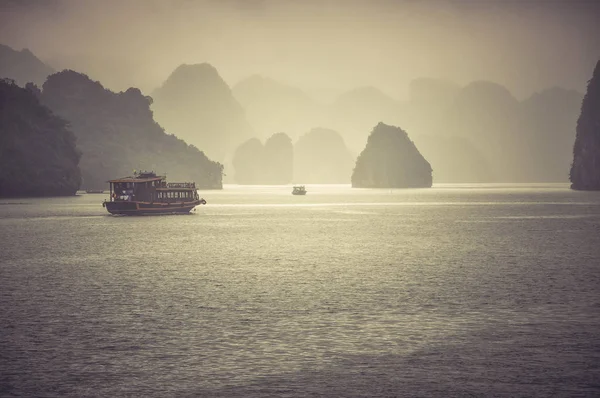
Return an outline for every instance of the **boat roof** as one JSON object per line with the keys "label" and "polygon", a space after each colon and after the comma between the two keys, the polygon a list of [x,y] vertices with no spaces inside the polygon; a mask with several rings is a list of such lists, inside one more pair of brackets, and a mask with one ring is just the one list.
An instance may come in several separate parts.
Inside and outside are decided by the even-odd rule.
{"label": "boat roof", "polygon": [[158,191],[181,191],[196,190],[196,188],[192,188],[191,186],[179,186],[177,187],[159,187],[155,189]]}
{"label": "boat roof", "polygon": [[138,183],[155,181],[159,181],[165,179],[165,176],[147,177],[143,178],[139,177],[135,177],[127,176],[129,177],[124,177],[113,180],[110,180],[107,182],[112,183]]}

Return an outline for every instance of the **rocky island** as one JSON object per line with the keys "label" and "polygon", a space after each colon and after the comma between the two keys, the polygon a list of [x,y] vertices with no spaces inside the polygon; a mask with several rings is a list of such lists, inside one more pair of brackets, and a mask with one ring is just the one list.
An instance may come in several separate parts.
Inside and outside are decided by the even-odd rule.
{"label": "rocky island", "polygon": [[370,133],[366,146],[357,159],[355,167],[351,177],[352,187],[359,188],[420,188],[432,186],[432,169],[429,163],[420,153],[405,131],[398,127],[387,125],[380,122]]}
{"label": "rocky island", "polygon": [[581,108],[581,113],[577,122],[576,133],[576,137],[573,152],[573,161],[570,172],[571,188],[575,190],[600,190],[600,61],[598,61],[591,79],[588,84],[587,91],[583,100]]}

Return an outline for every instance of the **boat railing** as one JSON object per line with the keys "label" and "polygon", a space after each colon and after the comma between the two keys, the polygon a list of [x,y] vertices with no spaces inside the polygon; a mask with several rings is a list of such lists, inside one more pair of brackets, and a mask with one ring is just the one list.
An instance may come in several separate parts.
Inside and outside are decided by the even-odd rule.
{"label": "boat railing", "polygon": [[170,188],[192,188],[192,189],[196,188],[194,182],[186,182],[182,183],[167,183],[167,187]]}

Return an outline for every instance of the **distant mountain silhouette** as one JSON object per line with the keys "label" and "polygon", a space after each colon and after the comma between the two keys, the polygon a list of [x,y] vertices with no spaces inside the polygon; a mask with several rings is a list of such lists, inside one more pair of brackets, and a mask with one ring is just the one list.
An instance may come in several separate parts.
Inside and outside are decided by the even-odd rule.
{"label": "distant mountain silhouette", "polygon": [[311,99],[308,95],[298,88],[283,84],[269,78],[255,75],[238,82],[232,89],[233,94],[244,108],[249,122],[260,137],[264,137],[272,131],[285,131],[288,135],[295,137],[320,123],[322,110],[322,106]]}
{"label": "distant mountain silhouette", "polygon": [[488,160],[472,143],[469,139],[463,137],[453,136],[433,136],[414,134],[413,141],[418,148],[420,152],[429,162],[433,170],[433,180],[437,183],[483,183],[495,180],[494,175]]}
{"label": "distant mountain silhouette", "polygon": [[325,110],[326,114],[325,124],[335,130],[343,132],[343,137],[347,144],[352,150],[357,151],[363,148],[367,139],[367,133],[374,125],[383,120],[388,123],[392,123],[396,124],[400,122],[400,113],[401,107],[399,102],[385,94],[375,87],[360,87],[347,92],[341,95]]}
{"label": "distant mountain silhouette", "polygon": [[411,188],[432,187],[432,169],[429,163],[420,153],[405,131],[397,127],[379,123],[370,133],[366,146],[357,159],[351,179],[353,188]]}
{"label": "distant mountain silhouette", "polygon": [[81,154],[77,151],[75,135],[67,128],[67,122],[55,115],[46,107],[40,104],[36,91],[18,87],[13,81],[0,78],[0,197],[31,196],[55,196],[74,195],[81,184],[81,173],[78,165]]}
{"label": "distant mountain silhouette", "polygon": [[555,87],[534,94],[520,103],[521,113],[521,120],[522,144],[528,151],[518,162],[521,166],[524,180],[538,182],[566,182],[568,178],[568,172],[572,159],[572,150],[575,139],[575,126],[584,95],[576,91]]}
{"label": "distant mountain silhouette", "polygon": [[17,85],[24,87],[26,83],[31,82],[37,85],[41,85],[50,74],[54,73],[53,69],[41,61],[32,53],[27,49],[17,51],[5,45],[0,44],[0,78],[9,78],[15,81]]}
{"label": "distant mountain silhouette", "polygon": [[475,81],[463,87],[444,79],[421,78],[411,81],[408,101],[396,101],[374,87],[361,87],[342,94],[330,105],[322,106],[312,101],[302,91],[267,78],[254,76],[235,85],[234,92],[246,108],[251,121],[258,130],[276,128],[285,131],[297,129],[301,125],[308,126],[321,125],[340,131],[347,146],[357,153],[364,147],[370,127],[380,121],[407,126],[414,140],[435,168],[434,179],[438,182],[557,182],[566,181],[565,165],[570,159],[570,150],[574,137],[570,126],[577,115],[581,94],[571,90],[553,88],[541,91],[520,103],[504,86],[488,81]]}
{"label": "distant mountain silhouette", "polygon": [[264,145],[257,138],[253,138],[245,142],[238,147],[235,152],[232,161],[233,165],[235,182],[242,184],[265,184],[278,185],[287,184],[292,181],[293,173],[293,163],[294,157],[292,141],[286,133],[277,133],[268,138]]}
{"label": "distant mountain silhouette", "polygon": [[252,130],[245,117],[244,110],[233,96],[231,90],[219,75],[216,69],[207,63],[191,65],[181,65],[171,74],[161,87],[155,90],[152,95],[154,102],[152,108],[156,119],[167,131],[175,133],[179,137],[200,148],[212,158],[222,161],[226,159],[240,143],[252,135]]}
{"label": "distant mountain silhouette", "polygon": [[264,176],[265,162],[264,154],[265,152],[264,146],[258,138],[251,138],[243,143],[235,150],[232,161],[235,182],[245,185],[262,184],[265,178]]}
{"label": "distant mountain silhouette", "polygon": [[444,128],[443,133],[454,136],[461,136],[470,140],[489,162],[493,169],[495,180],[490,176],[490,182],[517,182],[522,181],[523,169],[514,161],[526,156],[521,142],[520,131],[520,116],[519,103],[506,88],[496,83],[484,81],[477,81],[469,84],[460,90],[443,117]]}
{"label": "distant mountain silhouette", "polygon": [[153,71],[141,60],[130,57],[129,54],[119,54],[96,53],[93,48],[87,47],[81,50],[61,51],[50,54],[46,59],[47,63],[59,71],[67,69],[74,70],[87,75],[92,79],[101,81],[103,86],[108,89],[116,92],[124,90],[130,87],[139,87],[141,91],[148,92],[156,86],[154,85],[141,87],[139,83],[148,84],[148,80],[154,80]]}
{"label": "distant mountain silhouette", "polygon": [[200,188],[222,188],[222,165],[210,160],[199,150],[172,135],[168,135],[154,120],[150,108],[151,98],[143,96],[137,88],[131,88],[124,92],[116,93],[105,89],[100,83],[90,80],[86,75],[67,70],[50,76],[44,84],[41,96],[42,102],[59,115],[69,121],[78,139],[78,145],[82,152],[81,167],[83,175],[83,188],[94,189],[104,188],[108,179],[129,175],[135,170],[153,170],[158,173],[166,173],[171,180],[195,181]]}
{"label": "distant mountain silhouette", "polygon": [[571,188],[578,190],[600,190],[600,61],[598,61],[592,76],[588,84],[587,90],[581,106],[581,112],[577,122],[576,133],[576,137],[573,152],[573,161],[570,173]]}
{"label": "distant mountain silhouette", "polygon": [[410,131],[419,131],[425,135],[430,135],[439,129],[441,119],[445,114],[446,110],[453,104],[461,88],[458,84],[443,79],[427,78],[419,78],[411,81],[409,85],[409,100],[402,104],[401,115],[402,124]]}
{"label": "distant mountain silhouette", "polygon": [[434,180],[438,182],[557,182],[566,181],[565,165],[569,162],[571,148],[574,137],[572,126],[576,118],[582,95],[576,91],[557,88],[544,90],[519,103],[505,87],[495,83],[484,81],[473,82],[458,90],[452,83],[426,79],[412,85],[410,100],[404,104],[402,115],[419,146],[434,167]]}
{"label": "distant mountain silhouette", "polygon": [[294,149],[291,138],[286,133],[276,133],[267,139],[264,147],[265,173],[266,183],[278,185],[292,183],[293,176],[294,154]]}
{"label": "distant mountain silhouette", "polygon": [[351,175],[354,159],[351,153],[346,146],[344,140],[340,134],[334,130],[319,128],[315,128],[300,137],[294,146],[294,183],[348,183]]}

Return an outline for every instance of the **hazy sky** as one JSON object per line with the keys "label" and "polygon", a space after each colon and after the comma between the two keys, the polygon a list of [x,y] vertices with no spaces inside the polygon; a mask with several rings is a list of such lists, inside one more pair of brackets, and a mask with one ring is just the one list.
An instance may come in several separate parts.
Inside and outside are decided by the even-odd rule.
{"label": "hazy sky", "polygon": [[433,0],[429,1],[371,0],[172,0],[0,0],[0,42],[17,49],[26,47],[52,66],[80,68],[113,90],[136,86],[148,92],[160,84],[176,66],[182,63],[210,62],[230,85],[249,75],[257,73],[301,87],[313,93],[329,94],[365,85],[372,85],[397,98],[405,98],[409,81],[418,77],[443,77],[463,84],[473,80],[488,79],[505,85],[520,99],[537,90],[555,85],[583,90],[600,55],[600,1],[551,1]]}

